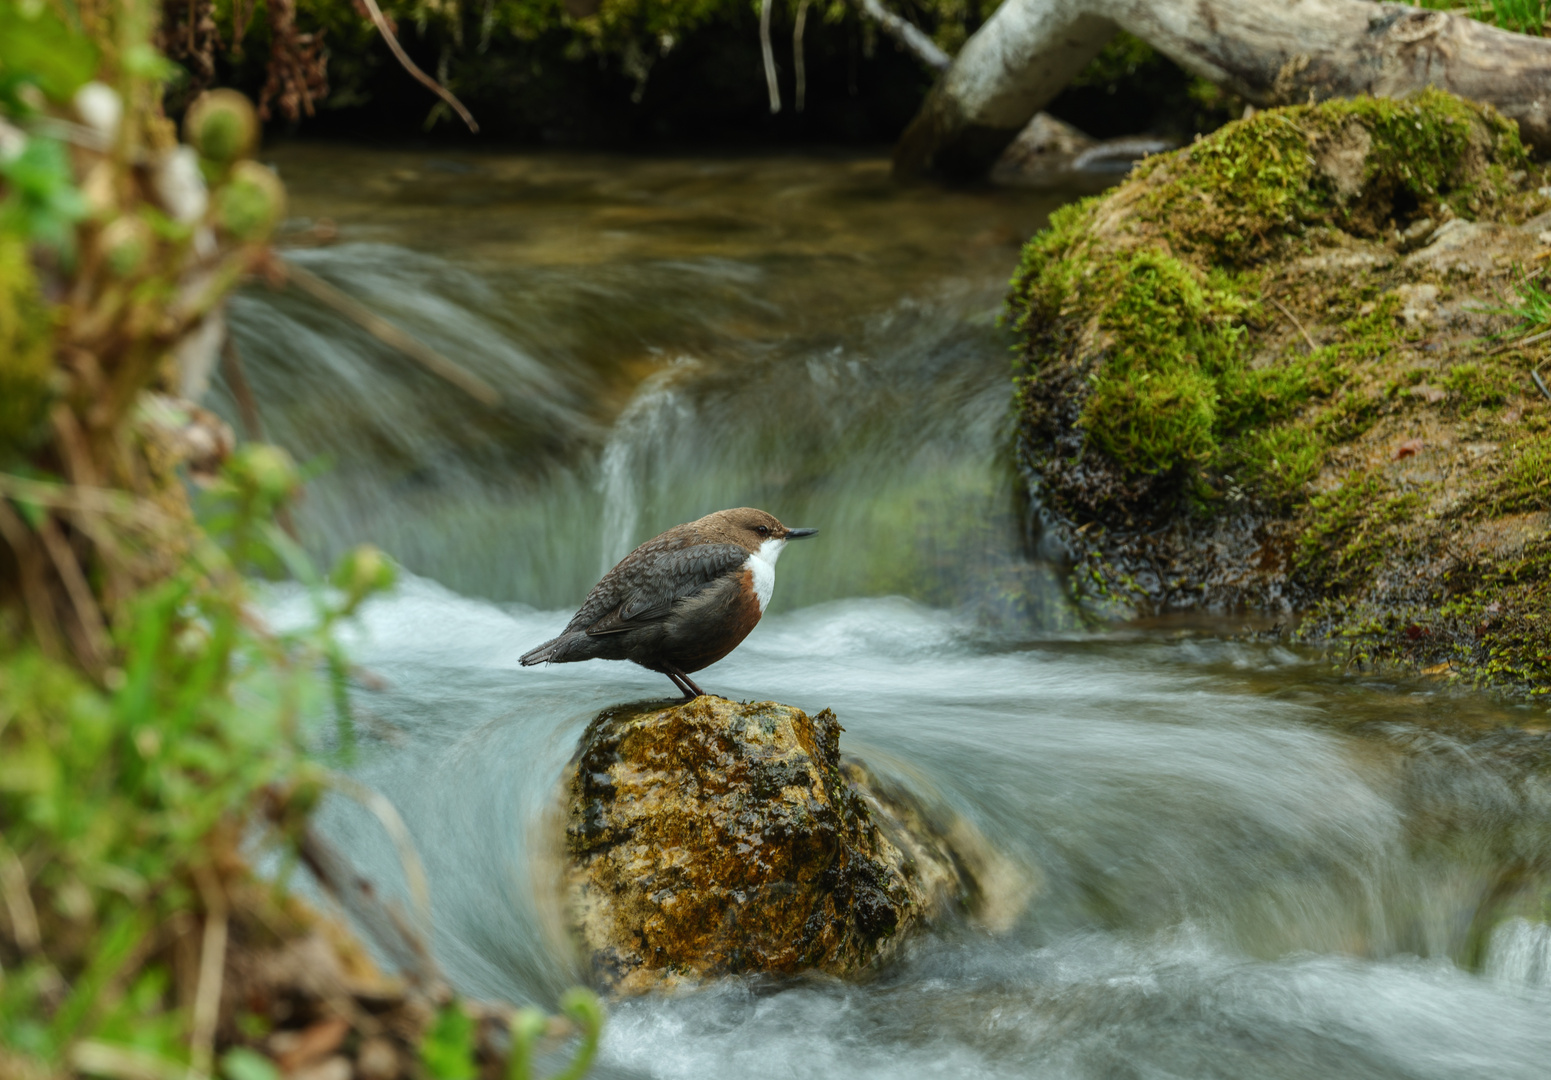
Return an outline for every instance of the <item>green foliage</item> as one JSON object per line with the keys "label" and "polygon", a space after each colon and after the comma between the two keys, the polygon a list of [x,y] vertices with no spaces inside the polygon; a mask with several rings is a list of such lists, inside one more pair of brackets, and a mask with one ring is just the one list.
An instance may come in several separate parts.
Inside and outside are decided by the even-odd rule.
{"label": "green foliage", "polygon": [[1551,9],[1546,0],[1463,0],[1419,0],[1418,6],[1438,10],[1449,10],[1518,33],[1543,36]]}
{"label": "green foliage", "polygon": [[265,1057],[246,1048],[240,1047],[230,1051],[221,1058],[221,1072],[225,1080],[280,1080],[280,1073],[275,1064]]}
{"label": "green foliage", "polygon": [[1154,62],[1159,54],[1147,43],[1129,33],[1121,32],[1113,37],[1093,60],[1068,84],[1072,86],[1105,86],[1120,82],[1136,74],[1138,70]]}
{"label": "green foliage", "polygon": [[1501,309],[1504,313],[1515,316],[1519,321],[1518,333],[1527,333],[1551,325],[1551,295],[1536,276],[1525,276],[1515,287],[1516,297]]}
{"label": "green foliage", "polygon": [[[198,903],[192,876],[238,836],[258,791],[266,789],[298,792],[321,783],[321,775],[302,753],[296,725],[322,698],[308,658],[332,626],[285,639],[256,634],[244,618],[246,593],[227,568],[242,535],[256,532],[262,503],[251,495],[241,500],[233,529],[172,577],[135,598],[118,632],[122,661],[103,689],[25,642],[12,642],[0,671],[0,858],[23,859],[34,894],[48,899],[38,912],[44,948],[18,962],[11,957],[0,993],[0,1041],[57,1064],[73,1040],[117,1034],[169,1060],[186,1060],[184,1023],[164,993],[166,974],[157,968],[133,971],[150,935],[176,913]],[[134,975],[133,987],[115,1003],[109,987]],[[62,983],[71,990],[58,1008],[44,1007]]]}
{"label": "green foliage", "polygon": [[41,2],[16,2],[0,5],[0,109],[14,116],[31,114],[36,108],[28,93],[29,88],[56,102],[65,102],[96,73],[98,62],[97,50],[89,38],[59,18],[51,5]]}
{"label": "green foliage", "polygon": [[475,1022],[456,999],[440,1008],[434,1023],[420,1045],[421,1059],[429,1075],[440,1080],[471,1080],[477,1074],[473,1058],[475,1046]]}
{"label": "green foliage", "polygon": [[0,228],[0,467],[5,467],[10,452],[32,443],[42,426],[51,390],[53,315],[41,299],[36,278],[28,261],[25,240]]}
{"label": "green foliage", "polygon": [[73,252],[73,227],[86,213],[85,201],[75,186],[68,155],[64,146],[55,140],[41,136],[28,137],[22,152],[9,159],[0,158],[0,180],[6,188],[6,197],[0,204],[0,231],[16,234],[68,256]]}
{"label": "green foliage", "polygon": [[[475,1060],[477,1030],[475,1021],[457,1000],[452,1000],[439,1010],[421,1045],[421,1059],[427,1074],[437,1080],[471,1080],[480,1073]],[[596,1055],[603,1022],[603,1007],[594,992],[579,987],[567,991],[560,1000],[561,1013],[575,1025],[581,1036],[572,1060],[550,1080],[579,1080],[586,1075]],[[549,1029],[551,1019],[539,1009],[525,1008],[515,1011],[510,1022],[511,1048],[507,1059],[506,1080],[533,1080],[533,1058],[536,1045]]]}

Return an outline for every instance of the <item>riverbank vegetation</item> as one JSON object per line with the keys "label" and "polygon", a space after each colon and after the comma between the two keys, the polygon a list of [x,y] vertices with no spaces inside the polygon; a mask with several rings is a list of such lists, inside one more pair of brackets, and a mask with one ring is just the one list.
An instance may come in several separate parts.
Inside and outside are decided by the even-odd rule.
{"label": "riverbank vegetation", "polygon": [[[0,1075],[25,1078],[83,1074],[132,1080],[178,1076],[262,1080],[335,1059],[368,1075],[472,1076],[476,1056],[522,1069],[548,1023],[540,1014],[457,1004],[438,979],[418,927],[395,908],[356,894],[306,822],[350,752],[349,667],[333,629],[394,577],[390,563],[370,546],[351,551],[329,576],[316,571],[280,523],[300,476],[283,450],[235,443],[225,424],[191,402],[210,376],[224,332],[222,301],[245,276],[283,274],[266,244],[285,207],[279,178],[250,158],[259,123],[246,99],[223,90],[188,109],[182,141],[160,107],[169,65],[150,45],[155,9],[123,2],[69,18],[42,4],[0,8]],[[307,630],[280,634],[254,613],[251,581],[273,575],[292,577],[310,589],[316,617]],[[287,887],[299,864],[382,932],[376,945],[401,971],[387,976],[341,921],[297,900]],[[573,1022],[588,1033],[576,1075],[597,1043],[597,1003],[584,994],[565,1003]],[[278,875],[262,880],[249,868],[257,857],[277,864]]]}

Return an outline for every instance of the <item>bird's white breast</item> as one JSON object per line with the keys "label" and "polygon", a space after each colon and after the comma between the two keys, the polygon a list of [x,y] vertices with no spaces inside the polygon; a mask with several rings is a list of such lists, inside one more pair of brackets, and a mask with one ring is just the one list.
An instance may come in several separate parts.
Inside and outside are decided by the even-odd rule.
{"label": "bird's white breast", "polygon": [[773,538],[764,541],[758,551],[749,556],[748,567],[752,571],[753,583],[761,615],[767,607],[773,591],[775,578],[775,565],[786,540]]}

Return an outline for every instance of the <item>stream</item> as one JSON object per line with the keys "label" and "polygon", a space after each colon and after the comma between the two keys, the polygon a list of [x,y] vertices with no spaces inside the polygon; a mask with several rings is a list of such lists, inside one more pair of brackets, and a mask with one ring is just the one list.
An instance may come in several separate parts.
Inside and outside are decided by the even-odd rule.
{"label": "stream", "polygon": [[[346,632],[353,657],[382,683],[353,695],[361,747],[356,777],[394,802],[430,876],[436,957],[461,994],[546,1004],[579,979],[553,891],[558,782],[585,724],[605,705],[670,695],[667,679],[623,663],[520,669],[517,656],[558,631],[603,569],[659,530],[725,506],[754,505],[821,535],[785,554],[768,616],[738,651],[695,677],[713,694],[836,710],[845,752],[961,813],[1018,871],[1010,930],[943,927],[865,981],[728,979],[699,991],[611,1005],[596,1076],[627,1078],[1551,1078],[1551,779],[1544,710],[1335,670],[1327,659],[1234,633],[1243,620],[1177,619],[1093,629],[1068,608],[1060,575],[1025,552],[1026,517],[1009,462],[1011,334],[996,319],[1021,244],[1063,200],[1046,192],[896,189],[881,157],[841,155],[644,158],[585,154],[441,155],[299,144],[271,153],[292,195],[293,259],[496,386],[503,403],[482,407],[299,293],[253,288],[236,298],[230,317],[267,434],[315,471],[296,524],[319,561],[369,539],[403,563],[402,579]],[[388,894],[407,895],[397,852],[371,814],[340,798],[320,811],[323,832]],[[277,623],[306,618],[303,599],[281,587],[269,599]],[[303,244],[325,218],[335,243]],[[236,421],[228,386],[211,401]]]}

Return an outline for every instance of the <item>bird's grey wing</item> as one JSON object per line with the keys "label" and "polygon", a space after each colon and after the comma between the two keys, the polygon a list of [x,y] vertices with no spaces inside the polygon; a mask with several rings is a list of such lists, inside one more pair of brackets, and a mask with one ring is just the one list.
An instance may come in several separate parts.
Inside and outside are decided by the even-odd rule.
{"label": "bird's grey wing", "polygon": [[585,630],[591,637],[622,632],[666,617],[676,603],[693,595],[711,583],[741,566],[749,557],[746,550],[735,544],[668,546],[650,553],[651,557],[633,561],[617,567],[600,582],[572,623],[571,628]]}

